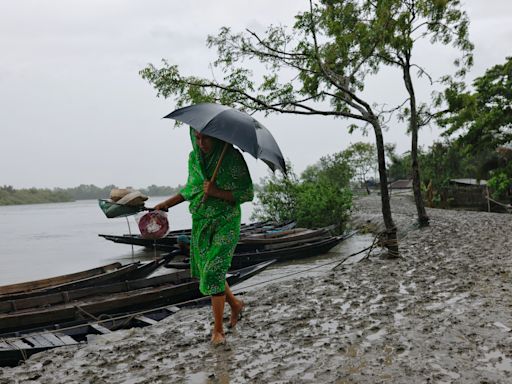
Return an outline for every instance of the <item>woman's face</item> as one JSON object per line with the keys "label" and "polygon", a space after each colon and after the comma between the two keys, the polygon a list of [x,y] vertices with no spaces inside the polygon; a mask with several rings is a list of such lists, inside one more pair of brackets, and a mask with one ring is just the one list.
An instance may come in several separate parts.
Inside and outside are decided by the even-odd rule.
{"label": "woman's face", "polygon": [[212,150],[213,146],[213,139],[209,136],[201,134],[202,133],[195,132],[196,141],[200,149],[203,153],[208,153]]}

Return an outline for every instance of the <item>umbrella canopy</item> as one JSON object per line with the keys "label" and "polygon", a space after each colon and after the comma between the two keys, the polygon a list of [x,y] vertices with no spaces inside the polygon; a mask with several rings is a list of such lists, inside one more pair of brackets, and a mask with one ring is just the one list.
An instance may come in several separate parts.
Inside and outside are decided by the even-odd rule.
{"label": "umbrella canopy", "polygon": [[163,117],[170,118],[184,123],[201,133],[235,145],[243,151],[249,153],[254,157],[263,161],[274,171],[278,169],[286,174],[286,168],[284,159],[280,149],[269,130],[251,116],[246,113],[233,108],[218,104],[210,103],[201,103],[178,109]]}

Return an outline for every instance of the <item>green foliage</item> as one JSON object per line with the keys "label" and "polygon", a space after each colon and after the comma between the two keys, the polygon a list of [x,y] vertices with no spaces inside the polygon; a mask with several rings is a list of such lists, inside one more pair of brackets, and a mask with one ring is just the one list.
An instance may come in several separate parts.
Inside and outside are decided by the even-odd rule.
{"label": "green foliage", "polygon": [[[102,188],[92,185],[87,185],[83,184],[76,187],[64,189],[63,188],[47,189],[39,189],[35,188],[23,189],[15,189],[11,186],[6,186],[0,187],[0,205],[32,204],[41,203],[68,202],[78,200],[84,200],[106,198],[110,196],[111,189],[118,187],[114,185],[109,185]],[[180,185],[177,188],[152,185],[144,189],[140,189],[141,192],[149,196],[166,196],[171,195],[180,190]]]}
{"label": "green foliage", "polygon": [[39,203],[68,202],[73,200],[72,196],[67,192],[63,190],[39,189],[32,188],[28,189],[15,189],[11,186],[0,187],[0,205],[32,204]]}
{"label": "green foliage", "polygon": [[377,150],[375,145],[373,144],[361,142],[357,142],[352,144],[340,154],[346,161],[352,171],[353,176],[362,187],[365,187],[370,175],[378,170]]}
{"label": "green foliage", "polygon": [[411,167],[412,163],[410,151],[400,155],[395,154],[394,147],[392,150],[388,150],[388,156],[390,160],[388,168],[388,174],[390,181],[393,181],[403,179],[412,179]]}
{"label": "green foliage", "polygon": [[[490,175],[489,169],[485,169],[484,165],[491,159],[495,157],[494,151],[488,151],[477,154],[473,153],[465,146],[456,141],[447,141],[443,142],[436,142],[426,150],[419,152],[420,165],[420,169],[425,185],[431,182],[434,188],[437,189],[448,185],[450,179],[461,178],[487,179]],[[389,153],[391,161],[388,172],[391,179],[405,179],[410,178],[410,165],[411,159],[409,151],[399,157],[393,152]]]}
{"label": "green foliage", "polygon": [[261,189],[257,196],[257,200],[253,217],[255,219],[265,220],[269,219],[278,221],[289,220],[296,220],[299,226],[310,227],[322,227],[334,225],[336,231],[340,232],[344,229],[352,203],[352,195],[348,186],[351,176],[351,172],[344,158],[339,154],[323,157],[318,164],[311,166],[298,178],[293,171],[291,164],[286,165],[289,171],[288,178],[272,174],[262,181]]}
{"label": "green foliage", "polygon": [[474,158],[479,160],[478,175],[483,178],[490,176],[488,184],[492,191],[494,198],[499,199],[506,198],[509,190],[512,178],[512,151],[509,146],[512,141],[512,57],[508,57],[504,64],[494,66],[486,71],[484,75],[473,81],[474,92],[467,92],[461,84],[454,84],[445,91],[444,95],[449,107],[448,113],[439,118],[439,123],[447,128],[444,134],[448,136],[456,136],[456,142],[460,147],[464,147]]}
{"label": "green foliage", "polygon": [[503,171],[499,171],[494,173],[488,181],[487,185],[492,191],[492,197],[495,199],[502,199],[510,197],[509,193],[512,187],[512,178]]}
{"label": "green foliage", "polygon": [[291,164],[288,162],[286,166],[288,173],[287,177],[280,173],[276,174],[272,173],[266,178],[262,180],[259,186],[259,191],[256,192],[256,202],[252,217],[253,219],[266,220],[272,220],[279,222],[295,220],[297,215],[296,211],[298,191],[300,183],[297,176],[294,172]]}
{"label": "green foliage", "polygon": [[486,71],[483,76],[475,79],[473,83],[474,92],[467,92],[461,84],[454,84],[444,91],[444,95],[448,104],[448,113],[439,118],[439,123],[446,128],[445,135],[450,136],[458,135],[457,141],[466,146],[474,153],[494,151],[497,147],[512,142],[512,57],[508,57],[504,64],[495,66]]}
{"label": "green foliage", "polygon": [[183,188],[180,184],[176,187],[163,186],[159,186],[152,184],[154,185],[151,185],[146,188],[139,189],[142,193],[148,196],[170,196],[179,192],[179,190]]}
{"label": "green foliage", "polygon": [[[154,86],[158,96],[175,98],[178,106],[207,101],[220,103],[248,111],[258,111],[312,115],[317,114],[327,116],[351,118],[367,124],[378,124],[378,120],[369,103],[359,94],[364,88],[366,76],[377,72],[382,59],[377,55],[376,42],[381,39],[384,26],[378,27],[375,22],[376,17],[368,8],[369,1],[348,1],[342,2],[320,1],[311,5],[310,11],[297,14],[295,24],[290,28],[283,26],[269,26],[262,35],[249,30],[238,34],[227,27],[222,27],[217,36],[208,36],[207,45],[218,51],[214,66],[218,72],[213,80],[183,75],[178,67],[163,60],[160,68],[150,64],[140,72],[141,76]],[[261,64],[265,69],[264,73],[259,79],[246,67],[248,62]]]}
{"label": "green foliage", "polygon": [[347,221],[352,203],[352,194],[348,186],[344,188],[338,188],[336,182],[332,182],[326,178],[321,178],[316,182],[304,182],[299,186],[297,198],[296,217],[299,226],[310,227],[322,227],[334,225],[337,232],[341,232],[344,228]]}
{"label": "green foliage", "polygon": [[477,159],[473,158],[464,148],[459,146],[455,143],[450,142],[440,143],[439,142],[434,144],[425,152],[420,153],[420,158],[421,172],[426,183],[430,181],[435,188],[439,188],[448,185],[450,179],[457,178],[478,178],[477,163]]}

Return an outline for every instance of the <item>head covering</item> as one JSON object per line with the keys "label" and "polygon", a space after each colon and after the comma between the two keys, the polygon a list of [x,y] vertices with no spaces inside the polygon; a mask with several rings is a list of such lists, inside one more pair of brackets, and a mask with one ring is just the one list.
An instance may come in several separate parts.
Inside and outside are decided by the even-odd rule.
{"label": "head covering", "polygon": [[193,150],[190,154],[188,163],[189,173],[187,183],[180,193],[184,198],[190,202],[189,211],[194,215],[200,215],[204,217],[210,217],[217,216],[223,212],[231,210],[242,203],[253,199],[253,190],[252,181],[247,166],[243,157],[239,151],[229,144],[228,148],[220,166],[215,183],[218,188],[231,191],[235,200],[235,204],[220,199],[210,198],[203,204],[200,203],[204,194],[203,189],[204,181],[210,180],[219,161],[225,142],[215,138],[211,138],[212,142],[212,149],[207,153],[202,152],[196,140],[195,131],[191,127],[190,136]]}

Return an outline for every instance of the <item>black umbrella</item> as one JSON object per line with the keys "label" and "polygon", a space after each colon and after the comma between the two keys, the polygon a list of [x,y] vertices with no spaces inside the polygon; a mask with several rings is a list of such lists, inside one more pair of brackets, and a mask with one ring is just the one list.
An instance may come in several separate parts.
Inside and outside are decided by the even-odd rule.
{"label": "black umbrella", "polygon": [[286,168],[284,159],[280,149],[272,135],[264,126],[251,116],[246,113],[233,108],[218,104],[210,103],[202,103],[178,109],[163,117],[166,118],[171,118],[189,125],[194,129],[199,132],[206,135],[217,138],[228,143],[233,144],[242,150],[263,161],[274,171],[278,169],[286,174]]}

